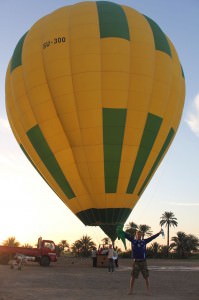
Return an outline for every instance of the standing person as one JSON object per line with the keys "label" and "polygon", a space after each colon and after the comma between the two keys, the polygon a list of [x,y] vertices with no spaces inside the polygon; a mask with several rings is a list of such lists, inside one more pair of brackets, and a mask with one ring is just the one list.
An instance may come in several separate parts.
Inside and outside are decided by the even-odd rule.
{"label": "standing person", "polygon": [[130,241],[132,245],[133,269],[132,267],[132,269],[130,281],[130,286],[129,293],[127,294],[132,294],[134,285],[134,281],[138,278],[140,272],[142,273],[143,277],[145,280],[148,293],[150,293],[149,278],[149,273],[147,265],[146,256],[146,245],[161,234],[161,231],[154,235],[146,239],[142,239],[143,235],[141,231],[137,231],[136,233],[136,237],[135,239],[125,232],[120,227],[117,231],[118,237],[122,239],[122,241],[124,237]]}
{"label": "standing person", "polygon": [[97,267],[97,251],[95,247],[93,247],[91,254],[91,255],[93,262],[93,267]]}
{"label": "standing person", "polygon": [[112,245],[113,244],[109,245],[108,254],[108,258],[107,256],[108,260],[108,270],[109,272],[113,272],[114,270],[114,262],[113,258],[114,254],[114,250]]}
{"label": "standing person", "polygon": [[118,266],[118,257],[117,246],[114,250],[114,254],[113,258],[115,263],[116,269]]}

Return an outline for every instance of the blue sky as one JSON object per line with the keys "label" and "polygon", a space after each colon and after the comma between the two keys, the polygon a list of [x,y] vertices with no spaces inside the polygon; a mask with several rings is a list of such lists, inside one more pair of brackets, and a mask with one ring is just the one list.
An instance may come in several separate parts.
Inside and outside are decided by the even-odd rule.
{"label": "blue sky", "polygon": [[[172,211],[178,220],[178,227],[171,230],[171,236],[175,235],[177,231],[182,231],[199,236],[199,160],[198,156],[199,142],[199,58],[198,54],[199,44],[198,30],[199,26],[199,0],[128,0],[119,0],[115,3],[128,5],[153,19],[171,39],[178,53],[185,74],[186,84],[186,96],[184,109],[181,122],[175,138],[167,154],[141,198],[128,219],[126,223],[133,221],[138,224],[147,224],[151,226],[154,233],[159,230],[159,223],[161,215],[166,211]],[[34,243],[40,235],[44,238],[54,239],[56,243],[63,239],[67,239],[70,243],[86,234],[90,235],[98,245],[105,236],[101,230],[96,227],[92,228],[84,226],[51,190],[32,167],[19,148],[9,127],[5,109],[5,77],[7,66],[17,42],[24,33],[41,17],[62,6],[76,3],[79,1],[29,0],[8,0],[0,4],[0,34],[1,38],[0,57],[1,66],[0,71],[0,182],[1,186],[0,191],[0,243],[9,236],[14,236],[22,243],[28,242]]]}

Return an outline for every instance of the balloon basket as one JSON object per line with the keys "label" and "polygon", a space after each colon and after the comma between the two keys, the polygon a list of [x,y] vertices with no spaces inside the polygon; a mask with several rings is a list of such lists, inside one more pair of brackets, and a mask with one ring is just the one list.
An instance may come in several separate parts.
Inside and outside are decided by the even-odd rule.
{"label": "balloon basket", "polygon": [[97,267],[101,267],[100,268],[106,267],[107,269],[108,265],[108,260],[107,255],[98,255],[97,258]]}

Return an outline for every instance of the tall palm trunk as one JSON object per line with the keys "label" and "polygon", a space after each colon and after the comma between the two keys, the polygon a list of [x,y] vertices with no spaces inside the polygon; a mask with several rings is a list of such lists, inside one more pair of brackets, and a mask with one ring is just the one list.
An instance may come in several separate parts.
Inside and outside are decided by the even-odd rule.
{"label": "tall palm trunk", "polygon": [[167,224],[167,246],[169,250],[169,238],[170,240],[169,235],[169,224]]}

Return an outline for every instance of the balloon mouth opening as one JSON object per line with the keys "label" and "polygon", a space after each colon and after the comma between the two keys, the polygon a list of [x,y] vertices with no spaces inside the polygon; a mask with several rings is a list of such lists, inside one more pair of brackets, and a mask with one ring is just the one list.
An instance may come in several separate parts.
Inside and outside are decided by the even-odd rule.
{"label": "balloon mouth opening", "polygon": [[130,214],[132,210],[133,209],[127,208],[112,208],[100,209],[93,208],[82,211],[81,211],[76,214],[79,219],[86,225],[91,226],[99,226],[104,232],[104,233],[110,237],[113,242],[117,237],[116,230],[117,225],[123,225]]}
{"label": "balloon mouth opening", "polygon": [[126,220],[130,214],[132,210],[133,209],[127,208],[110,208],[100,209],[92,208],[82,211],[78,212],[76,215],[85,225],[94,226],[116,226],[120,224],[124,224]]}

